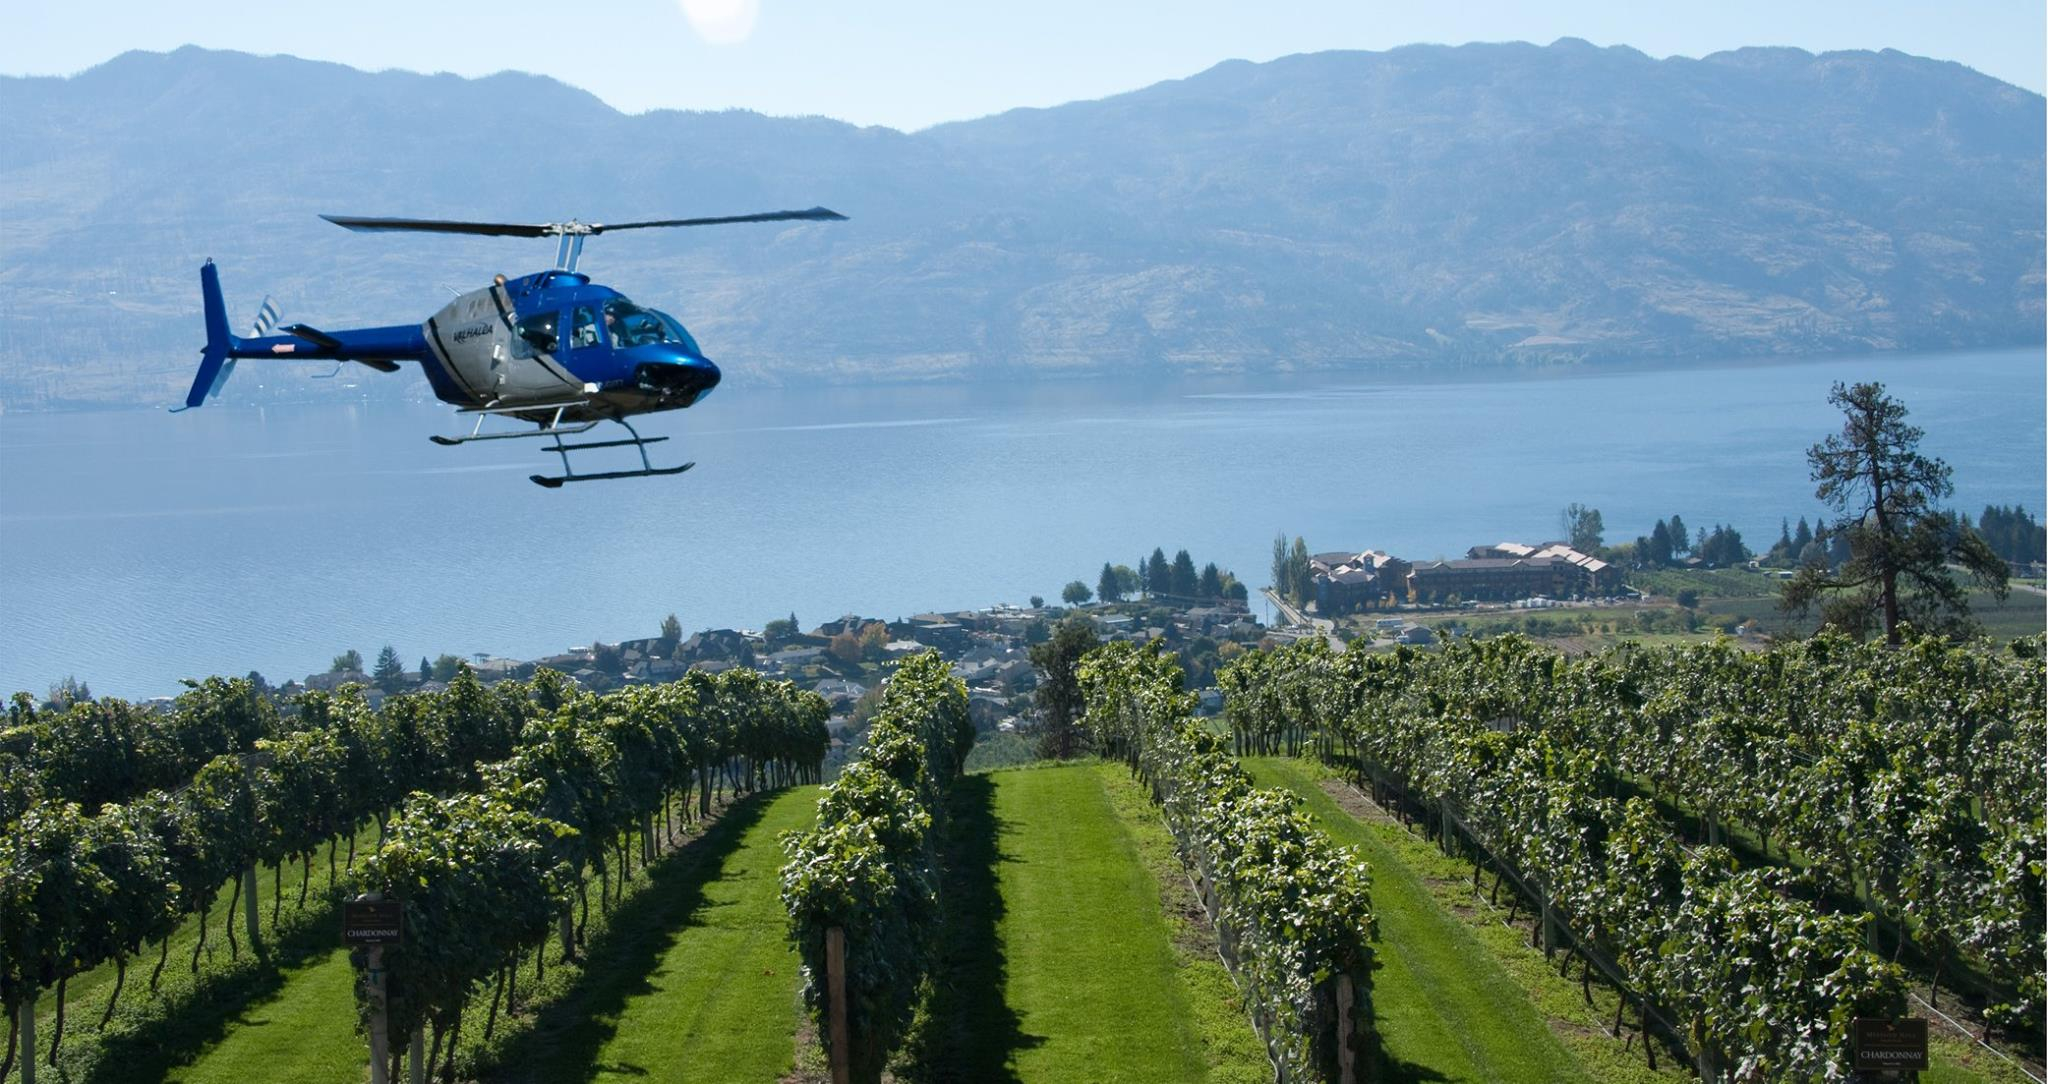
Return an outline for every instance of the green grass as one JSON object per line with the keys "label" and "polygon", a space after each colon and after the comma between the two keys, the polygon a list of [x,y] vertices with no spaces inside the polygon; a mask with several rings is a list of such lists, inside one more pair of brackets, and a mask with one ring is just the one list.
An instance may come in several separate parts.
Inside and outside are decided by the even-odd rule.
{"label": "green grass", "polygon": [[1147,788],[1133,779],[1120,763],[1097,764],[1110,800],[1159,888],[1160,905],[1172,932],[1181,984],[1200,1037],[1211,1084],[1266,1084],[1274,1073],[1262,1043],[1250,1022],[1242,993],[1219,956],[1218,937],[1181,862],[1158,807],[1152,803]]}
{"label": "green grass", "polygon": [[1614,997],[1596,988],[1595,1004],[1587,1006],[1577,980],[1560,978],[1552,964],[1482,900],[1471,899],[1469,869],[1394,822],[1353,816],[1335,802],[1320,784],[1326,773],[1311,762],[1277,758],[1247,758],[1245,762],[1259,784],[1293,790],[1336,842],[1358,847],[1372,867],[1374,908],[1379,927],[1373,1001],[1385,1059],[1375,1081],[1652,1081],[1684,1077],[1660,1057],[1662,1073],[1649,1070],[1639,1048],[1632,1052],[1600,1030],[1613,1019]]}
{"label": "green grass", "polygon": [[1160,883],[1147,867],[1140,843],[1118,814],[1100,767],[1092,763],[986,773],[963,778],[951,804],[946,837],[949,860],[944,883],[947,917],[933,1001],[899,1076],[907,1079],[1050,1082],[1195,1082],[1211,1079],[1202,1017],[1189,1002],[1171,929],[1160,905]]}
{"label": "green grass", "polygon": [[792,1068],[799,1015],[799,959],[786,937],[787,916],[779,899],[780,835],[811,823],[818,788],[804,787],[742,799],[682,852],[656,867],[650,883],[610,916],[601,945],[594,941],[579,978],[565,996],[549,1004],[531,1029],[506,1047],[485,1079],[501,1081],[572,1082],[642,1078],[671,1081],[776,1081]]}
{"label": "green grass", "polygon": [[1775,575],[1776,570],[1761,572],[1733,568],[1729,569],[1667,569],[1630,571],[1626,577],[1627,584],[1650,594],[1673,597],[1681,590],[1692,589],[1703,598],[1727,598],[1750,597],[1776,593],[1780,582]]}
{"label": "green grass", "polygon": [[367,1076],[367,1040],[355,1034],[354,972],[345,950],[337,950],[282,973],[278,996],[234,1015],[224,1036],[192,1064],[171,1070],[162,1078],[169,1084],[203,1084],[262,1080],[289,1084],[360,1080]]}

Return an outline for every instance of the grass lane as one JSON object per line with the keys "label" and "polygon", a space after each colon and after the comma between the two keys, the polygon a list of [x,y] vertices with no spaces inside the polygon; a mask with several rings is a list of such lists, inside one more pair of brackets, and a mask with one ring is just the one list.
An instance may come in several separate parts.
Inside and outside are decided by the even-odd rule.
{"label": "grass lane", "polygon": [[[1376,1081],[1637,1081],[1661,1079],[1614,1041],[1590,1026],[1596,1010],[1584,1007],[1576,982],[1557,978],[1539,951],[1525,948],[1516,930],[1477,928],[1451,911],[1439,891],[1445,870],[1425,861],[1436,852],[1397,824],[1359,820],[1338,806],[1320,786],[1321,772],[1310,763],[1282,758],[1246,758],[1244,762],[1260,785],[1293,790],[1336,842],[1359,847],[1372,867],[1374,908],[1379,926],[1373,1000],[1386,1063]],[[1533,997],[1529,983],[1543,984]],[[1584,1012],[1569,1013],[1575,1001]]]}
{"label": "grass lane", "polygon": [[574,990],[545,1010],[533,1029],[510,1047],[487,1079],[509,1082],[607,1081],[640,1078],[675,1082],[776,1081],[792,1068],[799,1017],[799,958],[786,938],[787,916],[779,899],[780,835],[812,822],[819,788],[805,787],[742,799],[684,852],[655,868],[653,882],[611,915],[603,945],[594,946]]}
{"label": "grass lane", "polygon": [[932,999],[893,1073],[905,1084],[949,1082],[1161,1080],[1243,1084],[1270,1082],[1273,1074],[1235,986],[1215,954],[1214,936],[1182,872],[1157,811],[1118,765],[1091,763],[969,775],[955,784],[942,841],[944,919]]}
{"label": "grass lane", "polygon": [[247,1081],[274,1081],[283,1084],[319,1084],[361,1080],[367,1077],[367,1042],[354,1032],[354,973],[346,950],[338,950],[282,972],[278,996],[253,1006],[231,1018],[224,1036],[193,1063],[170,1070],[163,1078],[169,1084],[226,1084]]}
{"label": "grass lane", "polygon": [[1195,1082],[1207,1079],[1202,1040],[1177,974],[1178,963],[1156,882],[1110,801],[1094,764],[998,771],[961,781],[948,834],[953,846],[947,928],[943,934],[941,990],[920,1062],[906,1070],[911,1079],[1048,1082]]}

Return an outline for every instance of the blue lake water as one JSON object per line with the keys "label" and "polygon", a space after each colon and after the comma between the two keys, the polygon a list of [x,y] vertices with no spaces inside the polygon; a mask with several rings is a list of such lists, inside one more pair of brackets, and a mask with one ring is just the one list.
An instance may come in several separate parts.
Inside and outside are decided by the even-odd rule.
{"label": "blue lake water", "polygon": [[538,656],[592,640],[652,635],[671,610],[690,628],[759,625],[793,611],[806,626],[848,611],[883,617],[1056,595],[1073,578],[1092,586],[1105,559],[1133,565],[1156,545],[1234,569],[1254,588],[1265,583],[1274,533],[1305,534],[1313,550],[1379,547],[1413,559],[1460,555],[1474,543],[1553,537],[1560,507],[1575,500],[1601,509],[1611,541],[1631,539],[1673,512],[1695,527],[1730,522],[1759,550],[1776,539],[1780,517],[1818,514],[1803,450],[1841,423],[1824,399],[1832,381],[1881,380],[1910,407],[1929,451],[1954,467],[1957,507],[2044,503],[2044,359],[2032,351],[1746,364],[1267,378],[1156,384],[1094,382],[776,390],[732,380],[696,409],[648,420],[641,431],[674,437],[656,453],[699,463],[688,475],[540,490],[524,476],[553,466],[529,441],[441,449],[425,439],[459,424],[438,406],[347,405],[257,409],[218,404],[176,417],[160,411],[0,416],[0,687],[39,691],[70,673],[104,694],[140,697],[175,691],[178,677],[259,670],[274,681],[322,669],[338,651],[394,645],[408,663],[445,652]]}

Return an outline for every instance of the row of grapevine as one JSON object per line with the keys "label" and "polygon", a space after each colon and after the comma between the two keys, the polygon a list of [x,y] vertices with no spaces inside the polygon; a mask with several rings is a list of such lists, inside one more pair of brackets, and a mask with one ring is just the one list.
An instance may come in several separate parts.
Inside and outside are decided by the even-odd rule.
{"label": "row of grapevine", "polygon": [[[1831,637],[1750,656],[1721,645],[1671,649],[1626,648],[1573,661],[1512,637],[1449,645],[1439,653],[1333,653],[1318,643],[1247,656],[1223,675],[1230,722],[1242,745],[1318,746],[1326,754],[1340,753],[1450,826],[1462,826],[1635,989],[1679,1025],[1680,1037],[1708,1067],[1783,1079],[1839,1075],[1849,1018],[1898,1004],[1903,983],[1896,967],[1861,947],[1869,917],[1854,908],[1817,906],[1838,878],[1913,917],[1923,938],[1954,929],[2009,986],[2007,1008],[2038,997],[2041,954],[2039,770],[2019,766],[2041,743],[2039,649],[2012,654],[1924,643],[1894,653]],[[1689,852],[1641,789],[1705,815],[1711,839],[1735,812],[1814,862],[1804,875],[1744,870],[1718,845]],[[1890,878],[1869,875],[1879,855],[1896,864]],[[1914,811],[1890,825],[1877,810]],[[1945,850],[1927,846],[1935,837],[1962,844]]]}
{"label": "row of grapevine", "polygon": [[[1893,953],[1911,936],[1932,965],[1937,985],[1950,959],[1982,977],[1989,1023],[2038,1035],[2043,1006],[2044,861],[2048,861],[2048,827],[2040,751],[2048,741],[2041,637],[2004,649],[1923,639],[1896,650],[1825,633],[1805,642],[1750,653],[1727,643],[1658,649],[1622,648],[1572,662],[1520,642],[1474,667],[1455,654],[1436,663],[1457,675],[1434,683],[1476,690],[1481,718],[1540,727],[1560,741],[1595,754],[1595,768],[1700,819],[1699,837],[1719,843],[1735,828],[1807,871],[1822,892],[1840,901],[1862,901],[1896,931]],[[1337,657],[1351,700],[1386,680]]]}
{"label": "row of grapevine", "polygon": [[0,731],[0,825],[11,824],[39,798],[74,802],[87,812],[155,790],[179,787],[216,756],[248,751],[258,739],[276,735],[280,719],[276,707],[247,681],[214,677],[193,684],[165,714],[116,699],[76,702],[60,710],[39,711],[28,693],[15,693]]}
{"label": "row of grapevine", "polygon": [[803,962],[805,999],[832,1054],[827,987],[828,930],[844,931],[847,1050],[841,1055],[858,1081],[879,1081],[886,1058],[904,1034],[932,966],[940,912],[934,830],[954,780],[959,776],[974,738],[965,687],[936,652],[905,660],[888,682],[860,756],[845,766],[820,800],[816,825],[783,840],[790,860],[781,872],[782,897],[790,915],[790,933]]}
{"label": "row of grapevine", "polygon": [[1336,1080],[1349,1079],[1343,1068],[1370,1052],[1373,917],[1367,864],[1354,852],[1331,843],[1288,792],[1257,789],[1217,735],[1193,719],[1193,697],[1183,691],[1183,673],[1172,655],[1115,641],[1083,658],[1079,670],[1089,729],[1102,752],[1122,759],[1152,790],[1185,863],[1195,876],[1282,1080]]}
{"label": "row of grapevine", "polygon": [[[302,694],[283,717],[243,679],[208,679],[184,695],[156,729],[140,724],[120,702],[71,708],[59,719],[20,718],[18,728],[36,735],[25,764],[35,770],[0,854],[0,1003],[8,1011],[9,1036],[0,1079],[13,1067],[26,1028],[33,1025],[39,991],[55,987],[58,1012],[47,1061],[56,1066],[63,1038],[65,991],[70,977],[112,963],[117,977],[102,1025],[113,1017],[130,961],[152,941],[160,946],[149,984],[153,993],[168,959],[170,935],[193,917],[198,931],[189,968],[199,973],[213,907],[228,890],[226,935],[237,956],[235,905],[243,901],[247,936],[258,937],[254,870],[268,863],[280,884],[282,863],[296,859],[306,867],[298,905],[304,907],[314,854],[326,843],[332,889],[337,840],[348,840],[351,866],[357,828],[374,818],[381,828],[392,808],[414,790],[447,793],[478,789],[487,781],[478,765],[510,756],[522,734],[578,696],[564,677],[545,670],[532,681],[485,687],[465,669],[445,692],[392,697],[372,713],[357,689]],[[717,680],[697,673],[684,685],[711,693],[690,729],[698,779],[781,776],[800,763],[814,774],[826,746],[823,702],[745,672]],[[168,775],[176,758],[163,749],[239,748],[215,755],[181,783],[105,799],[119,790],[80,791],[69,765],[99,758],[103,763],[153,765],[144,774]],[[95,731],[84,719],[121,722]],[[76,798],[96,798],[103,803],[91,810]],[[282,892],[272,902],[275,929]]]}
{"label": "row of grapevine", "polygon": [[419,792],[407,800],[385,844],[351,876],[352,888],[402,902],[405,943],[385,958],[388,1024],[392,1034],[431,1033],[426,1062],[452,1075],[462,1011],[482,984],[497,979],[484,1037],[495,1022],[498,998],[530,949],[539,968],[546,937],[557,932],[564,957],[572,957],[588,912],[585,870],[597,873],[602,903],[614,876],[622,890],[636,853],[643,864],[656,857],[677,801],[687,808],[694,784],[702,809],[727,762],[742,765],[731,776],[742,785],[817,779],[829,741],[824,700],[787,683],[766,682],[748,670],[717,678],[695,673],[681,682],[596,696],[560,689],[542,701],[554,707],[520,730],[506,759],[478,767],[482,791],[441,797]]}

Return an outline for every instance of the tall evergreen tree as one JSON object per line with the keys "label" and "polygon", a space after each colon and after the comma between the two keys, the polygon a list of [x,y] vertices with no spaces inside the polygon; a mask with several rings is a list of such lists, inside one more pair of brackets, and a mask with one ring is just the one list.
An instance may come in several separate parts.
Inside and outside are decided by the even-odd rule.
{"label": "tall evergreen tree", "polygon": [[1672,552],[1674,556],[1684,556],[1690,553],[1692,549],[1692,540],[1682,519],[1679,515],[1675,514],[1669,520],[1669,530],[1672,546]]}
{"label": "tall evergreen tree", "polygon": [[1194,597],[1198,588],[1198,576],[1190,555],[1186,549],[1181,549],[1175,554],[1170,573],[1170,593],[1184,599]]}
{"label": "tall evergreen tree", "polygon": [[1314,594],[1310,557],[1303,537],[1298,536],[1294,539],[1288,558],[1288,591],[1296,605],[1304,605]]}
{"label": "tall evergreen tree", "polygon": [[386,645],[380,652],[371,676],[374,684],[388,694],[398,692],[403,686],[403,665],[394,646]]}
{"label": "tall evergreen tree", "polygon": [[1079,659],[1099,645],[1092,620],[1076,616],[1062,620],[1047,641],[1030,646],[1029,657],[1039,673],[1039,683],[1033,698],[1041,714],[1039,753],[1048,758],[1067,759],[1085,752],[1087,736],[1080,724],[1084,703],[1077,672]]}
{"label": "tall evergreen tree", "polygon": [[1646,564],[1652,567],[1660,567],[1671,563],[1673,552],[1671,536],[1665,521],[1659,519],[1645,542],[1648,551],[1644,554]]}
{"label": "tall evergreen tree", "polygon": [[1122,597],[1122,589],[1114,568],[1109,562],[1105,562],[1098,579],[1096,594],[1102,602],[1119,602]]}
{"label": "tall evergreen tree", "polygon": [[1902,642],[1901,626],[1908,622],[1923,631],[1959,635],[1973,631],[1965,591],[1948,570],[1953,563],[2000,599],[2006,594],[2008,569],[1981,537],[1937,505],[1952,493],[1951,470],[1943,461],[1920,454],[1921,429],[1906,423],[1907,409],[1878,383],[1834,384],[1828,401],[1844,413],[1843,429],[1810,448],[1807,455],[1817,495],[1838,513],[1831,529],[1848,541],[1849,559],[1831,572],[1805,566],[1784,588],[1781,604],[1790,612],[1805,614],[1817,605],[1825,622],[1863,636],[1880,628],[1890,645]]}
{"label": "tall evergreen tree", "polygon": [[1148,592],[1154,596],[1169,594],[1173,591],[1173,571],[1162,549],[1156,547],[1145,570]]}
{"label": "tall evergreen tree", "polygon": [[1203,599],[1216,599],[1221,597],[1223,589],[1221,574],[1214,562],[1208,562],[1201,570],[1197,594]]}

